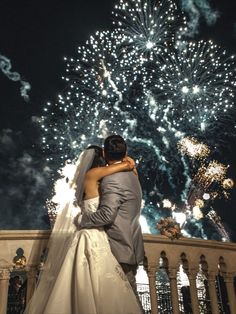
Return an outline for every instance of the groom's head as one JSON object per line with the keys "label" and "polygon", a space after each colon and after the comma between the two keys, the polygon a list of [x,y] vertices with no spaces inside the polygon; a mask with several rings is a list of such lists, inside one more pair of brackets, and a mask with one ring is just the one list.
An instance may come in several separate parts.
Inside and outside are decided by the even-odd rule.
{"label": "groom's head", "polygon": [[104,142],[104,152],[105,158],[108,163],[110,162],[119,161],[123,159],[126,155],[127,151],[127,146],[125,140],[119,135],[112,135],[108,137],[107,137]]}

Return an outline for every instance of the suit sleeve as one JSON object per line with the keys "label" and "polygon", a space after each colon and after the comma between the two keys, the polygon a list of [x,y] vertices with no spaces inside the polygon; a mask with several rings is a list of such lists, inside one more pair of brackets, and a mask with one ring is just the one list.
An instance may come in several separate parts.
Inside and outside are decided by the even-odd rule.
{"label": "suit sleeve", "polygon": [[101,184],[101,199],[100,204],[96,212],[90,213],[84,213],[80,224],[81,228],[88,228],[99,227],[112,224],[116,217],[120,207],[123,201],[123,190],[121,186],[117,182],[109,180],[109,181],[104,178]]}

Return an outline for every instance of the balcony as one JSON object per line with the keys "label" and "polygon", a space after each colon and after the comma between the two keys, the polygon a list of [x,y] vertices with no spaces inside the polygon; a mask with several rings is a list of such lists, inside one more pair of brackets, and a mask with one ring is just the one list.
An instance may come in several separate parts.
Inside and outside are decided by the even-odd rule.
{"label": "balcony", "polygon": [[[173,241],[164,236],[145,234],[144,239],[146,258],[144,265],[140,267],[137,278],[138,289],[145,313],[158,314],[170,314],[191,313],[196,314],[209,313],[216,314],[227,313],[236,314],[236,303],[234,279],[236,275],[236,243],[218,242],[198,239],[182,238]],[[50,232],[46,231],[22,231],[0,231],[0,314],[11,313],[20,313],[32,295],[36,282],[38,273],[42,266],[42,260]],[[10,296],[9,282],[18,276],[21,278],[21,299],[17,301]]]}

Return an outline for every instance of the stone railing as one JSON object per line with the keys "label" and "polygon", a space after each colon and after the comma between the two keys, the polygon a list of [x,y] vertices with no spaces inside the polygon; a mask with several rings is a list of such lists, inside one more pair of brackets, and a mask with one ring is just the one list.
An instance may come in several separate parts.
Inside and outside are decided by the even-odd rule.
{"label": "stone railing", "polygon": [[[165,273],[166,277],[165,287],[169,287],[169,312],[165,310],[165,313],[176,314],[187,313],[182,303],[181,288],[184,286],[189,292],[190,313],[196,314],[209,313],[218,314],[226,312],[221,308],[221,303],[227,302],[228,313],[236,314],[236,303],[234,281],[236,274],[236,243],[231,243],[185,238],[181,238],[177,240],[171,240],[164,236],[144,234],[144,239],[146,258],[143,268],[147,271],[149,285],[148,289],[150,297],[150,308],[145,311],[152,314],[164,313],[161,301],[159,288],[161,283],[158,275],[160,272]],[[24,272],[27,279],[27,291],[26,302],[30,299],[35,287],[37,274],[40,267],[41,256],[47,244],[50,233],[49,231],[22,231],[0,231],[0,314],[5,314],[7,310],[7,304],[9,280],[12,273]],[[223,282],[225,289],[226,296],[226,301],[219,300],[219,287],[216,279],[220,277]],[[199,298],[199,283],[203,277],[204,284],[205,294],[204,300]],[[205,312],[201,307],[203,303],[207,309]]]}
{"label": "stone railing", "polygon": [[[193,314],[211,313],[213,314],[226,313],[219,305],[219,287],[217,287],[217,276],[223,278],[227,295],[228,304],[228,308],[231,314],[236,314],[236,302],[234,282],[234,278],[236,275],[236,243],[230,243],[197,239],[183,238],[176,240],[171,240],[163,236],[149,235],[144,235],[145,251],[147,257],[146,268],[149,280],[151,305],[151,314],[161,313],[161,308],[158,304],[157,297],[158,292],[156,288],[156,276],[158,269],[165,269],[169,279],[172,310],[173,314],[185,313],[184,308],[181,312],[179,302],[179,292],[181,284],[180,279],[180,269],[185,276],[190,294],[191,309]],[[209,300],[209,305],[206,311],[200,309],[199,297],[197,284],[199,280],[199,275],[205,278],[206,288]]]}

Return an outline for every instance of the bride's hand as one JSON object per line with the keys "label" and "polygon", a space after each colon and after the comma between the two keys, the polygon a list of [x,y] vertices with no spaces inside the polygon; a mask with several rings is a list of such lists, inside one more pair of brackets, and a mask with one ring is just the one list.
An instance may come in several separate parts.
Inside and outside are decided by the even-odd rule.
{"label": "bride's hand", "polygon": [[133,170],[133,172],[137,175],[136,165],[135,162],[131,157],[127,156],[123,159],[124,160],[122,161],[127,163],[127,166],[128,170]]}

